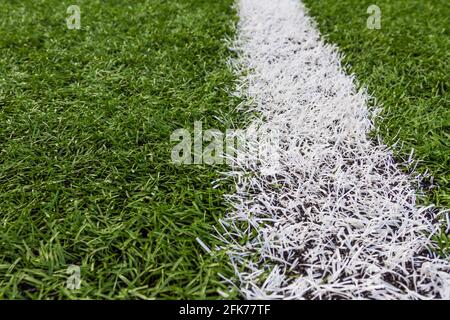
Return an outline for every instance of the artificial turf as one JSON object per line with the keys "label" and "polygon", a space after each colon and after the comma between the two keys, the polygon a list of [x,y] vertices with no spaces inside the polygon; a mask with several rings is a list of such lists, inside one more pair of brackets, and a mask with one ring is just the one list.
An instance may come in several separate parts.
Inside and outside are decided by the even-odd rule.
{"label": "artificial turf", "polygon": [[[408,158],[413,150],[413,158],[418,161],[412,166],[403,168],[408,171],[413,168],[420,173],[427,173],[431,176],[424,180],[421,186],[427,193],[420,200],[423,204],[433,203],[441,209],[450,209],[450,95],[449,90],[450,76],[450,33],[449,28],[450,2],[443,0],[380,0],[376,1],[346,0],[335,1],[329,0],[303,0],[311,15],[316,21],[321,32],[328,42],[336,44],[344,55],[343,63],[350,74],[354,73],[360,86],[368,88],[369,93],[376,99],[375,104],[381,106],[382,112],[376,120],[377,131],[387,145],[393,146],[393,150],[400,162]],[[374,3],[381,9],[381,29],[369,29],[366,24],[369,14],[366,9]],[[449,253],[450,247],[450,238],[442,234],[440,247]]]}
{"label": "artificial turf", "polygon": [[[80,0],[68,3],[59,1],[3,0],[0,4],[0,292],[0,298],[192,298],[219,298],[218,288],[228,293],[218,274],[230,275],[227,259],[220,254],[207,254],[196,241],[197,236],[212,249],[219,242],[213,238],[213,227],[224,211],[222,197],[228,187],[212,188],[212,182],[219,177],[215,166],[178,166],[171,163],[171,133],[178,128],[192,129],[194,121],[203,121],[203,127],[224,129],[238,118],[234,110],[237,103],[227,92],[233,85],[233,75],[226,64],[229,53],[224,39],[233,36],[235,15],[231,0],[190,0],[174,1],[156,0],[118,1]],[[81,30],[69,30],[65,23],[67,6],[77,4],[81,10]],[[73,264],[81,267],[81,287],[77,290],[66,289],[67,267]],[[222,121],[225,113],[230,122]]]}
{"label": "artificial turf", "polygon": [[[233,75],[225,64],[230,55],[223,38],[232,37],[235,15],[231,7],[233,0],[183,0],[179,1],[137,0],[133,2],[88,0],[66,3],[54,0],[2,0],[0,7],[0,298],[219,298],[218,289],[228,292],[218,276],[232,274],[222,253],[206,254],[194,238],[198,237],[212,248],[217,244],[212,228],[224,211],[222,197],[228,186],[213,189],[211,182],[218,178],[217,168],[209,166],[176,166],[170,162],[170,134],[177,128],[192,129],[194,121],[202,121],[205,128],[229,128],[239,116],[233,111],[236,104],[226,90],[233,86]],[[421,1],[376,1],[382,12],[381,30],[366,29],[367,8],[373,2],[353,0],[304,0],[323,33],[346,54],[344,62],[383,107],[382,119],[376,123],[386,143],[392,145],[398,141],[397,156],[406,157],[414,147],[419,172],[429,170],[435,180],[428,183],[428,199],[441,207],[449,207],[450,116],[448,86],[450,41],[448,28],[449,4],[445,0]],[[73,3],[81,7],[81,30],[69,30],[65,23],[67,7]],[[79,291],[66,288],[67,266],[80,265],[82,282]],[[450,241],[444,235],[441,240],[450,248]]]}

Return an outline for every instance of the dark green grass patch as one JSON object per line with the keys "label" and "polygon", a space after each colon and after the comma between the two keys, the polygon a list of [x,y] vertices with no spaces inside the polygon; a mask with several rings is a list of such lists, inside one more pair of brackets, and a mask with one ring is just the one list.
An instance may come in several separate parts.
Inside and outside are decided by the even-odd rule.
{"label": "dark green grass patch", "polygon": [[[336,44],[345,55],[344,63],[350,73],[355,73],[360,84],[368,87],[369,93],[377,99],[376,103],[382,106],[383,111],[377,125],[379,132],[387,144],[392,146],[397,143],[395,150],[399,158],[407,159],[413,148],[415,158],[419,163],[416,169],[421,173],[429,172],[432,177],[422,185],[428,192],[423,202],[432,202],[442,208],[450,208],[450,95],[449,91],[450,75],[450,33],[449,29],[450,3],[445,0],[401,0],[391,1],[387,0],[371,1],[349,0],[332,1],[328,0],[303,0],[310,12],[318,23],[318,27],[329,42]],[[366,9],[374,3],[381,9],[381,29],[367,29],[366,22],[369,16]]]}
{"label": "dark green grass patch", "polygon": [[[230,271],[223,256],[206,254],[195,240],[197,236],[212,248],[217,244],[212,235],[217,219],[224,211],[222,196],[226,189],[212,189],[211,182],[217,178],[216,168],[205,166],[176,166],[170,163],[170,135],[176,128],[192,128],[194,121],[203,121],[204,127],[223,128],[230,125],[217,120],[224,112],[233,120],[235,101],[231,100],[225,89],[232,86],[233,76],[226,66],[228,51],[222,39],[233,34],[234,13],[231,8],[232,0],[208,1],[191,0],[175,1],[154,0],[122,1],[21,1],[3,0],[0,4],[0,298],[217,298],[217,288],[223,288],[218,273],[228,275]],[[73,3],[81,7],[81,30],[68,30],[65,21],[67,7]],[[81,289],[72,291],[66,288],[66,268],[72,264],[81,266]]]}

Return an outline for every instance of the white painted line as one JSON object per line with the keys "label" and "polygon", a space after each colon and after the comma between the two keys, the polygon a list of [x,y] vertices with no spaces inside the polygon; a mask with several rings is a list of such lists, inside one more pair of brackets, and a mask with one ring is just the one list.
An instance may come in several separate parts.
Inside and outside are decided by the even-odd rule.
{"label": "white painted line", "polygon": [[[450,298],[450,262],[435,256],[428,249],[433,245],[428,236],[438,231],[433,210],[416,206],[415,191],[408,176],[400,172],[387,147],[372,142],[367,136],[372,127],[367,101],[369,95],[355,89],[353,78],[342,71],[338,50],[324,43],[302,4],[296,0],[241,0],[238,5],[240,20],[235,48],[240,58],[233,62],[237,72],[246,71],[239,84],[240,94],[253,102],[247,109],[261,115],[249,127],[263,133],[275,130],[279,132],[278,168],[271,170],[262,170],[271,167],[271,158],[257,159],[254,152],[247,152],[247,161],[238,158],[235,168],[227,174],[236,180],[236,192],[227,198],[233,208],[221,225],[226,229],[221,236],[229,251],[243,297],[250,299],[309,299],[347,298],[400,299]],[[246,138],[263,149],[271,149],[268,140],[252,134]]]}

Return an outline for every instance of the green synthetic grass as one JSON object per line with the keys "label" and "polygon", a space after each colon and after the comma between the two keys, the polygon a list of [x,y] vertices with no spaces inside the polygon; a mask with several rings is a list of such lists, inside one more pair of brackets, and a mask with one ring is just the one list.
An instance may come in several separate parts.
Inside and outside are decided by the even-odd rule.
{"label": "green synthetic grass", "polygon": [[[360,85],[367,87],[370,94],[376,98],[376,103],[382,106],[381,118],[377,120],[377,127],[386,144],[391,145],[397,144],[394,150],[399,159],[407,159],[413,148],[414,158],[419,161],[416,170],[421,173],[429,172],[433,178],[425,180],[422,186],[428,193],[422,200],[425,204],[431,202],[442,208],[450,208],[450,95],[449,91],[450,75],[450,33],[449,29],[450,3],[446,0],[379,0],[375,1],[347,0],[334,1],[330,0],[303,0],[310,13],[317,22],[321,32],[329,42],[336,44],[345,57],[343,62],[349,72],[355,74]],[[367,29],[366,22],[368,17],[367,8],[374,3],[381,9],[381,29]],[[450,250],[450,239],[443,234],[440,240],[443,249]]]}
{"label": "green synthetic grass", "polygon": [[[212,189],[211,182],[218,178],[217,168],[209,166],[176,166],[170,163],[170,134],[177,128],[192,129],[194,121],[203,121],[204,128],[229,128],[238,117],[233,111],[236,103],[225,90],[233,86],[233,76],[225,65],[229,53],[223,39],[233,35],[234,13],[231,9],[232,0],[166,0],[107,1],[1,0],[0,9],[0,298],[219,298],[217,289],[228,290],[220,281],[218,274],[232,275],[223,254],[207,255],[194,239],[199,236],[210,248],[219,243],[212,237],[213,227],[224,210],[222,197],[228,188]],[[446,1],[376,1],[382,12],[382,30],[366,29],[367,7],[374,2],[353,0],[305,0],[323,33],[347,55],[344,62],[385,108],[378,126],[387,144],[403,142],[398,156],[405,156],[414,147],[419,172],[429,170],[435,179],[429,185],[428,200],[449,208],[450,114],[448,89],[450,41],[448,27],[450,8]],[[73,3],[81,7],[81,30],[68,30],[65,21],[67,7]],[[67,267],[72,264],[81,266],[81,289],[73,291],[66,289]],[[443,250],[450,247],[450,239],[444,235],[440,238]],[[222,122],[225,113],[229,122]]]}
{"label": "green synthetic grass", "polygon": [[[177,128],[192,129],[194,121],[203,121],[204,128],[224,128],[231,125],[218,120],[225,113],[232,122],[236,117],[234,110],[236,104],[225,90],[233,85],[233,76],[226,66],[226,59],[230,54],[223,39],[233,35],[234,12],[231,8],[232,0],[209,0],[70,1],[1,0],[0,8],[0,298],[218,298],[218,287],[227,292],[217,273],[229,275],[230,270],[223,255],[207,255],[195,240],[197,236],[212,248],[218,243],[212,236],[217,219],[224,211],[222,196],[227,188],[213,189],[210,183],[218,177],[217,168],[210,166],[176,166],[170,163],[170,134]],[[66,287],[66,268],[72,264],[81,266],[81,290],[70,291]],[[68,30],[66,26],[67,7],[73,3],[81,7],[81,30]]]}

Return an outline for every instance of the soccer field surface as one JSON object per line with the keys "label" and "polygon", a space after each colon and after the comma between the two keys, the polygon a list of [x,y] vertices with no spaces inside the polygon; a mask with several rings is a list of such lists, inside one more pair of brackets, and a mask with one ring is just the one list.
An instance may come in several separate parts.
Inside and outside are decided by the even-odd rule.
{"label": "soccer field surface", "polygon": [[[450,207],[450,185],[449,26],[450,6],[447,1],[376,1],[381,11],[381,29],[369,29],[366,24],[370,3],[353,0],[333,1],[303,1],[307,13],[316,23],[323,40],[311,36],[310,42],[296,43],[289,36],[316,31],[307,23],[290,26],[286,22],[305,19],[293,0],[276,0],[284,10],[250,0],[130,1],[76,1],[80,11],[80,28],[68,29],[68,4],[55,1],[1,1],[0,5],[0,299],[135,299],[312,298],[353,297],[386,298],[444,297],[450,276],[448,257],[450,246],[445,210]],[[258,126],[286,125],[292,141],[306,135],[308,141],[281,153],[282,165],[294,164],[280,172],[268,168],[262,179],[258,173],[262,160],[247,153],[250,162],[238,169],[225,163],[210,164],[183,159],[184,165],[173,162],[173,133],[182,128],[196,144],[198,122],[205,130],[213,128],[220,132]],[[376,278],[397,288],[377,295],[357,287],[345,288],[343,277],[327,273],[328,267],[335,272],[342,255],[352,255],[351,262],[369,263],[371,251],[356,239],[350,250],[322,256],[328,259],[317,264],[324,273],[317,277],[305,258],[321,256],[320,247],[308,243],[313,222],[323,234],[339,223],[338,216],[360,229],[379,219],[384,223],[365,229],[377,235],[367,241],[383,249],[382,235],[406,254],[389,261],[405,267],[397,277]],[[368,158],[380,174],[362,178],[359,169],[346,170],[335,182],[352,195],[349,200],[327,181],[325,194],[315,186],[316,176],[306,180],[300,171],[290,172],[292,166],[317,169],[319,176],[334,165],[341,148],[332,158],[321,146],[330,140],[319,131],[321,119],[336,124],[338,140],[347,141],[346,127],[356,125],[358,151],[350,154]],[[302,57],[290,64],[276,61],[298,52],[324,51],[319,67],[332,55],[331,83],[327,83]],[[294,194],[296,206],[309,213],[302,216],[282,201],[298,185],[305,187]],[[337,82],[344,83],[339,105],[335,109],[332,90]],[[327,215],[330,200],[345,199],[336,210],[344,216]],[[407,274],[430,278],[411,290]],[[292,74],[292,83],[276,97],[279,82],[288,76]],[[282,33],[290,42],[285,46],[261,48],[265,45],[276,44]],[[297,162],[309,150],[314,150],[314,161]],[[368,110],[380,108],[372,126]],[[318,279],[318,283],[298,284],[308,276]],[[295,67],[308,69],[304,77],[295,75]],[[317,78],[324,87],[306,90]],[[362,275],[381,272],[379,264]],[[290,229],[290,225],[303,223],[304,229]],[[303,113],[302,105],[311,109],[311,114]],[[348,160],[359,166],[360,157]],[[353,144],[344,142],[345,147],[354,151]],[[404,266],[410,252],[412,264]],[[320,41],[336,45],[336,51]],[[342,236],[337,228],[330,236]],[[330,107],[313,109],[321,103]],[[81,282],[71,283],[75,274]],[[278,253],[281,238],[285,246]],[[331,240],[317,237],[316,242]]]}

